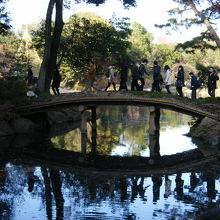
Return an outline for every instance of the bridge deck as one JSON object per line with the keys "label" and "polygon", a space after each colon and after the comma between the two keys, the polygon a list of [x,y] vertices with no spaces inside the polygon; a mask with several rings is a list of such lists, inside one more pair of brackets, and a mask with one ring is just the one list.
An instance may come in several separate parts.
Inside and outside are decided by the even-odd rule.
{"label": "bridge deck", "polygon": [[152,106],[152,105],[173,110],[200,117],[207,117],[216,120],[220,121],[220,112],[217,108],[215,113],[211,112],[204,108],[204,106],[193,101],[189,99],[172,96],[153,97],[151,92],[138,94],[138,92],[134,93],[128,92],[91,92],[89,93],[71,93],[63,94],[59,96],[51,98],[45,101],[36,101],[30,105],[18,107],[13,111],[24,116],[52,110],[61,108],[66,107],[80,105],[101,105],[105,104],[118,105],[124,105],[122,104],[131,105]]}

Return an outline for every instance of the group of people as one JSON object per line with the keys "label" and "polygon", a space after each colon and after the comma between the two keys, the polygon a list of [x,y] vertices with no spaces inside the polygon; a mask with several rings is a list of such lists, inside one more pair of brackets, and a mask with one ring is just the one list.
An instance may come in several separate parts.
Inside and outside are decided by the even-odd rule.
{"label": "group of people", "polygon": [[[208,93],[211,97],[215,97],[215,91],[217,87],[217,82],[219,79],[217,72],[213,67],[210,67],[207,74],[208,74],[208,80],[207,85],[208,89]],[[184,78],[184,74],[185,74],[183,66],[179,66],[177,75],[175,76],[176,80],[175,87],[176,85],[176,89],[180,97],[181,96],[182,98],[183,94],[182,89],[185,85]],[[191,97],[192,99],[196,99],[196,93],[197,89],[201,86],[201,82],[198,80],[196,75],[192,72],[190,72],[189,75],[191,77],[190,84],[190,89],[192,90]]]}
{"label": "group of people", "polygon": [[[156,92],[161,92],[162,88],[162,85],[165,85],[166,91],[171,95],[170,86],[175,85],[177,93],[181,97],[183,97],[183,92],[182,90],[185,85],[185,73],[183,65],[178,66],[177,75],[173,76],[171,68],[166,64],[164,68],[165,76],[163,80],[161,71],[161,67],[159,66],[157,61],[154,61],[152,71],[153,79],[151,91]],[[150,75],[146,68],[148,60],[144,58],[140,64],[136,62],[132,62],[130,67],[132,80],[131,81],[131,91],[137,90],[138,91],[143,91],[145,83],[145,75]],[[102,90],[94,85],[96,74],[96,67],[95,62],[91,61],[87,67],[86,76],[87,81],[87,85],[84,91],[92,91],[92,88],[94,88],[101,91]],[[210,67],[208,71],[208,81],[207,85],[208,89],[208,93],[211,97],[215,97],[216,84],[219,79],[217,72],[213,67]],[[54,95],[59,95],[60,93],[59,89],[61,80],[61,76],[57,65],[53,70],[53,78],[51,86]],[[120,85],[119,90],[124,90],[128,91],[127,84],[126,84],[128,76],[128,65],[122,65],[120,73]],[[192,99],[196,99],[196,92],[200,85],[201,84],[196,75],[192,72],[190,72],[189,75],[191,79],[190,84],[190,89],[192,90],[191,97]],[[116,92],[115,72],[112,65],[110,65],[107,70],[108,74],[106,76],[108,80],[107,86],[105,87],[104,91],[107,91],[111,84]],[[37,78],[33,76],[32,68],[29,68],[26,82],[29,89],[32,86],[37,83]],[[176,80],[174,84],[174,79]]]}
{"label": "group of people", "polygon": [[[157,61],[154,61],[152,71],[153,79],[151,91],[161,92],[162,88],[162,85],[165,85],[166,91],[171,95],[170,86],[175,85],[177,93],[181,97],[183,97],[183,88],[185,85],[185,71],[183,66],[179,64],[177,72],[174,77],[171,68],[166,64],[164,68],[165,76],[163,80],[162,74],[162,70]],[[137,90],[138,91],[143,91],[145,84],[145,75],[150,75],[146,68],[148,60],[144,58],[140,64],[136,62],[132,62],[130,67],[132,80],[131,81],[131,91]],[[215,97],[216,82],[219,78],[216,71],[213,67],[210,67],[208,73],[208,83],[207,85],[208,89],[208,93],[211,97]],[[92,61],[87,71],[88,85],[86,90],[94,88],[97,90],[102,90],[94,86],[95,76],[95,65]],[[129,91],[126,84],[128,76],[128,66],[122,65],[120,72],[120,83],[119,90],[124,90]],[[108,80],[107,86],[105,87],[104,91],[107,91],[112,84],[114,90],[116,91],[115,72],[112,65],[110,65],[107,72],[106,76]],[[200,82],[194,73],[190,71],[189,75],[191,78],[191,87],[190,87],[192,91],[191,95],[192,99],[196,99],[196,91],[200,86]]]}
{"label": "group of people", "polygon": [[[29,97],[33,97],[33,96],[37,97],[35,91],[37,87],[37,81],[38,81],[37,77],[35,77],[31,68],[28,68],[27,73],[26,81],[27,95]],[[55,66],[53,70],[53,75],[51,87],[54,94],[55,95],[60,95],[59,86],[60,88],[60,83],[62,78],[58,68],[58,66]]]}
{"label": "group of people", "polygon": [[[175,85],[176,89],[177,92],[180,97],[183,97],[183,88],[185,85],[185,73],[184,68],[182,65],[178,66],[177,75],[173,76],[171,68],[167,65],[165,65],[164,70],[165,74],[165,78],[163,79],[161,72],[161,67],[159,66],[157,61],[155,61],[154,60],[152,74],[153,72],[153,81],[151,91],[161,92],[162,88],[163,83],[164,84],[166,89],[169,94],[171,94],[170,87],[170,86]],[[131,90],[143,91],[143,88],[145,84],[144,77],[145,74],[148,75],[150,74],[146,71],[146,69],[145,65],[148,63],[148,59],[144,59],[139,66],[138,64],[133,62],[131,67],[132,79],[131,86]],[[213,67],[210,67],[207,74],[208,74],[208,81],[207,85],[208,89],[208,93],[211,97],[215,97],[215,91],[217,87],[217,82],[219,79],[217,72]],[[191,97],[192,99],[196,99],[196,91],[200,86],[201,84],[196,75],[192,72],[190,72],[189,75],[191,77],[190,84],[190,89],[192,90]],[[176,79],[175,84],[174,82],[174,78]]]}

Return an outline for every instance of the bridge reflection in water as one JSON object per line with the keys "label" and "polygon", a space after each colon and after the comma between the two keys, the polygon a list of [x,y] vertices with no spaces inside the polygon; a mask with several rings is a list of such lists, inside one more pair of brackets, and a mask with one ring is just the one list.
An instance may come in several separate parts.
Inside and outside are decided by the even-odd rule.
{"label": "bridge reflection in water", "polygon": [[[147,112],[148,115],[144,115],[147,119],[148,125],[145,132],[146,146],[141,150],[149,151],[149,157],[145,159],[142,157],[138,157],[137,155],[129,155],[132,156],[136,156],[134,159],[136,165],[140,160],[140,163],[148,161],[147,164],[153,165],[156,160],[159,160],[159,164],[164,159],[168,164],[168,157],[170,162],[177,166],[177,160],[182,161],[188,160],[192,160],[193,157],[197,159],[203,157],[203,155],[199,153],[199,149],[190,150],[181,154],[175,154],[169,157],[167,156],[163,158],[160,154],[160,108],[153,106],[151,106]],[[86,154],[90,151],[89,156],[93,155],[100,154],[100,149],[104,146],[99,143],[97,145],[97,117],[96,106],[90,106],[89,108],[81,106],[80,108],[81,112],[81,125],[80,129],[81,133],[81,153]],[[126,159],[129,164],[132,160],[132,157],[130,160],[126,157],[127,158],[119,158],[120,161],[124,160],[124,164],[122,166],[118,165],[121,168],[126,168]],[[88,111],[92,112],[91,113],[91,124],[90,129],[88,132],[89,127],[88,126]],[[115,145],[119,144],[120,146],[125,144],[116,141]],[[170,143],[172,143],[172,135],[170,138]],[[138,168],[144,168],[147,166],[145,165]],[[109,136],[113,135],[112,133],[108,133]],[[178,143],[176,143],[176,148],[178,148]],[[126,144],[124,147],[130,148]],[[117,121],[116,120],[116,124],[121,122]],[[138,129],[133,127],[132,129]],[[115,146],[111,147],[115,149]],[[99,148],[97,153],[97,147]],[[197,147],[191,147],[192,149]],[[141,156],[141,152],[138,153]],[[111,126],[110,124],[107,125]]]}
{"label": "bridge reflection in water", "polygon": [[[103,153],[101,147],[105,146],[106,140],[99,140],[100,135],[108,139],[99,129],[101,125],[99,119],[101,110],[97,110],[95,106],[88,108],[81,108],[81,121],[75,128],[79,127],[81,140],[80,150],[76,152],[76,140],[72,140],[74,147],[72,151],[68,151],[62,147],[54,147],[54,140],[38,136],[26,141],[28,145],[24,145],[25,139],[23,138],[22,144],[17,144],[19,139],[7,141],[7,146],[2,142],[0,178],[0,199],[1,207],[0,212],[2,219],[14,219],[19,220],[35,218],[50,220],[54,219],[171,219],[193,219],[205,209],[219,206],[220,196],[220,182],[218,154],[212,154],[211,148],[208,157],[204,156],[198,148],[172,155],[160,155],[160,133],[164,125],[160,123],[161,115],[161,109],[154,107],[150,107],[146,121],[143,121],[146,136],[144,141],[147,142],[145,148],[149,148],[149,157],[144,157],[140,155],[128,156],[110,156]],[[137,111],[133,116],[134,123],[133,128],[129,136],[133,133],[137,135],[138,126],[141,122],[137,120]],[[109,116],[114,124],[119,124],[119,119]],[[132,127],[128,122],[121,126]],[[57,143],[62,143],[64,139],[58,139]],[[111,155],[111,149],[105,148]],[[107,113],[112,114],[113,108]],[[118,129],[114,127],[112,131]],[[116,139],[112,139],[120,144]]]}

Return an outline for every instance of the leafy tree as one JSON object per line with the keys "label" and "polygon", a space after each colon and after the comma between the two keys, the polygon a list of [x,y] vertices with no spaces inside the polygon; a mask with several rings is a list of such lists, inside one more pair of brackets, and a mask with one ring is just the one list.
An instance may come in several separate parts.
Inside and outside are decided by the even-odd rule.
{"label": "leafy tree", "polygon": [[[58,50],[59,50],[61,34],[63,29],[63,6],[67,6],[68,7],[70,3],[70,1],[57,0],[50,0],[48,6],[46,18],[46,25],[45,46],[45,50],[41,67],[38,86],[40,91],[43,92],[49,92],[50,85],[52,78],[52,71],[57,61]],[[82,0],[84,2],[91,4],[99,5],[104,3],[107,0]],[[127,7],[131,5],[131,6],[135,6],[136,1],[134,0],[121,0],[126,8]],[[52,28],[52,16],[54,7],[56,8],[55,23],[53,30]],[[74,1],[77,2],[81,2],[81,0],[76,0]]]}
{"label": "leafy tree", "polygon": [[8,30],[9,30],[11,26],[10,25],[10,18],[8,12],[5,11],[5,5],[8,0],[0,0],[0,34],[6,34]]}
{"label": "leafy tree", "polygon": [[170,67],[181,60],[182,60],[182,54],[177,51],[175,51],[175,45],[173,44],[157,44],[159,45],[154,45],[154,47],[151,55],[153,59],[158,61],[161,65],[169,65]]}
{"label": "leafy tree", "polygon": [[[60,47],[57,60],[58,65],[62,64],[62,73],[64,73],[65,77],[71,80],[73,84],[80,81],[84,78],[84,74],[85,67],[92,58],[98,67],[96,75],[102,75],[107,67],[106,64],[106,59],[109,57],[114,57],[116,67],[121,65],[120,64],[127,53],[127,49],[130,45],[128,38],[131,31],[129,30],[130,24],[126,18],[118,18],[114,17],[109,21],[106,20],[92,13],[79,13],[72,16],[66,23],[63,30],[61,38]],[[45,45],[42,39],[45,35],[45,26],[43,20],[37,30],[32,31],[33,43],[34,47],[36,47],[41,57],[43,52],[41,48]]]}
{"label": "leafy tree", "polygon": [[[214,28],[214,21],[220,18],[219,10],[220,6],[219,0],[172,0],[178,3],[179,7],[169,10],[169,15],[172,17],[169,19],[167,24],[159,25],[155,25],[161,28],[166,27],[170,27],[176,31],[180,26],[184,26],[188,29],[194,25],[198,25],[205,24],[207,30],[198,37],[194,38],[191,43],[190,41],[180,46],[184,48],[188,47],[197,48],[207,48],[209,44],[205,40],[211,41],[215,42],[218,48],[220,48],[220,39],[216,32]],[[189,11],[194,13],[194,16],[190,17]],[[213,48],[213,45],[209,46]]]}
{"label": "leafy tree", "polygon": [[[123,19],[121,19],[121,23],[117,18],[117,24],[113,23],[113,21],[109,22],[103,19],[92,14],[80,14],[72,16],[66,24],[63,31],[63,36],[61,42],[61,48],[60,58],[75,72],[75,79],[83,79],[83,72],[88,62],[92,59],[94,60],[98,68],[96,74],[101,75],[105,72],[102,68],[105,61],[104,59],[110,57],[108,56],[114,57],[115,63],[119,65],[122,56],[126,54],[126,50],[129,46],[129,43],[127,39],[130,32],[129,28],[129,24]],[[116,27],[112,25],[117,25]]]}
{"label": "leafy tree", "polygon": [[131,24],[132,32],[131,36],[130,34],[129,40],[131,43],[131,47],[129,51],[128,52],[130,59],[132,59],[134,61],[138,61],[142,60],[142,59],[150,56],[150,54],[152,51],[153,43],[152,45],[153,38],[152,34],[147,31],[142,25],[136,22],[135,22]]}
{"label": "leafy tree", "polygon": [[3,57],[0,61],[1,67],[3,67],[5,70],[0,69],[4,72],[8,72],[12,73],[16,71],[21,73],[25,73],[26,72],[28,67],[32,67],[34,71],[35,72],[39,71],[40,60],[38,55],[32,45],[31,37],[28,32],[26,28],[23,33],[18,35],[11,31],[8,31],[8,34],[3,36],[4,35],[0,36],[0,40],[2,44],[4,49],[3,53]]}

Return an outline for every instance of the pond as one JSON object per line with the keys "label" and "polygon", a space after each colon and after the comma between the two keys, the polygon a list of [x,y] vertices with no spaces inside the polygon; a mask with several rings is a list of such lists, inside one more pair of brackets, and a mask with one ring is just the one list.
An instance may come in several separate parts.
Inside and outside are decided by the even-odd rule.
{"label": "pond", "polygon": [[216,155],[217,149],[210,149],[199,146],[187,134],[192,124],[196,121],[194,117],[180,113],[151,106],[107,106],[103,105],[86,109],[82,113],[82,121],[64,126],[65,130],[44,132],[31,137],[13,137],[0,139],[1,152],[0,187],[0,219],[21,220],[37,219],[41,220],[68,219],[155,219],[194,219],[204,211],[210,208],[218,207],[220,203],[220,164]]}

